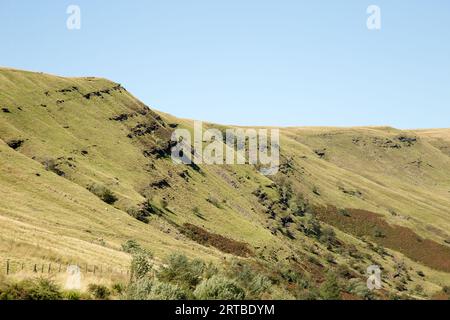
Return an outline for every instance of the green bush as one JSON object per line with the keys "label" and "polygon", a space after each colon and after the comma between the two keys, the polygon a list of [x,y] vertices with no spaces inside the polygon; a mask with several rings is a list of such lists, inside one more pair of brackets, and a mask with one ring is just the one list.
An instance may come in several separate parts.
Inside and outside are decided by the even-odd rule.
{"label": "green bush", "polygon": [[94,183],[87,188],[90,192],[94,194],[106,203],[111,205],[115,203],[118,199],[112,191],[104,186],[97,184]]}
{"label": "green bush", "polygon": [[297,229],[302,232],[307,236],[309,237],[313,237],[319,239],[322,234],[322,229],[320,223],[314,216],[315,215],[308,214],[304,216],[306,217],[302,217],[300,222],[298,225]]}
{"label": "green bush", "polygon": [[328,227],[326,227],[322,229],[321,234],[319,240],[323,243],[327,245],[332,246],[336,245],[338,243],[337,238],[335,232],[332,228]]}
{"label": "green bush", "polygon": [[172,254],[167,258],[165,262],[165,266],[162,267],[157,274],[158,278],[159,279],[164,282],[169,282],[188,288],[194,288],[200,281],[202,277],[203,273],[205,269],[205,265],[202,261],[198,260],[194,260],[190,261],[187,257],[181,254]]}
{"label": "green bush", "polygon": [[359,279],[353,278],[348,281],[347,290],[350,293],[362,299],[368,300],[372,300],[374,297],[372,293],[368,288],[366,282],[363,281]]}
{"label": "green bush", "polygon": [[272,283],[270,279],[265,276],[260,274],[256,274],[248,285],[247,287],[250,295],[253,298],[260,298],[260,297],[263,293],[268,291],[272,285]]}
{"label": "green bush", "polygon": [[126,242],[122,244],[122,250],[127,253],[132,254],[141,250],[141,246],[134,240],[127,240]]}
{"label": "green bush", "polygon": [[74,290],[70,290],[68,291],[64,291],[63,294],[63,298],[66,300],[82,300],[82,296],[81,292]]}
{"label": "green bush", "polygon": [[131,274],[130,278],[132,281],[137,279],[141,279],[147,276],[152,269],[152,264],[150,260],[150,256],[145,252],[140,251],[134,254],[133,255],[133,256],[131,264]]}
{"label": "green bush", "polygon": [[63,300],[63,295],[59,287],[51,280],[43,278],[39,278],[37,279],[29,279],[14,283],[8,283],[3,285],[0,289],[0,299],[3,300]]}
{"label": "green bush", "polygon": [[156,279],[151,279],[146,277],[137,280],[131,283],[128,288],[127,295],[127,299],[132,300],[184,300],[188,299],[192,297],[192,293],[185,289],[183,289],[176,285],[168,283],[161,282]]}
{"label": "green bush", "polygon": [[88,292],[96,299],[101,300],[107,300],[110,298],[111,292],[108,287],[98,284],[89,284],[88,288]]}
{"label": "green bush", "polygon": [[326,278],[325,282],[320,286],[320,295],[322,299],[327,300],[340,300],[341,298],[341,292],[340,287],[338,283],[337,278],[335,274],[331,272],[328,272]]}
{"label": "green bush", "polygon": [[379,229],[375,229],[374,234],[375,237],[378,238],[384,238],[385,236],[385,235],[383,231]]}
{"label": "green bush", "polygon": [[134,207],[127,209],[127,213],[132,217],[144,223],[148,223],[149,221],[149,214],[144,211],[138,208]]}
{"label": "green bush", "polygon": [[420,294],[420,295],[424,293],[424,289],[422,285],[418,284],[414,287],[414,291],[418,294]]}
{"label": "green bush", "polygon": [[226,274],[230,278],[235,279],[238,285],[245,289],[247,293],[247,298],[252,299],[256,299],[260,298],[263,293],[269,290],[272,285],[272,283],[270,279],[256,270],[250,265],[244,262],[237,260],[233,260]]}
{"label": "green bush", "polygon": [[343,264],[339,264],[336,269],[336,271],[338,275],[340,278],[349,279],[352,277],[352,272],[348,265]]}
{"label": "green bush", "polygon": [[296,216],[304,216],[307,212],[311,210],[311,209],[310,205],[308,201],[303,195],[304,194],[297,194],[297,195],[294,201],[293,202],[292,200],[291,209]]}
{"label": "green bush", "polygon": [[202,281],[197,287],[194,292],[195,298],[203,300],[241,300],[245,298],[245,292],[243,288],[239,287],[235,281],[226,278],[222,276],[215,275],[209,279]]}
{"label": "green bush", "polygon": [[130,300],[147,300],[152,288],[153,284],[153,280],[152,280],[148,277],[145,277],[141,278],[133,279],[130,283],[127,288],[127,299]]}
{"label": "green bush", "polygon": [[189,298],[190,294],[185,290],[176,285],[169,283],[165,283],[157,281],[154,281],[152,288],[148,297],[149,300],[185,300]]}
{"label": "green bush", "polygon": [[164,212],[154,203],[152,199],[147,199],[146,201],[141,204],[141,210],[147,214],[148,216],[155,215],[160,216],[164,214]]}
{"label": "green bush", "polygon": [[125,291],[126,290],[126,286],[122,283],[118,282],[116,282],[112,284],[111,288],[114,294],[118,295],[122,295]]}

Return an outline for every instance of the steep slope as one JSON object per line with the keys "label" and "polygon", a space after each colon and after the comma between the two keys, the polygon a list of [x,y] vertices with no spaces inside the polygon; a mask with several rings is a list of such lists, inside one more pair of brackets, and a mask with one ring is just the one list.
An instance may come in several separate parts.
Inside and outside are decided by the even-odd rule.
{"label": "steep slope", "polygon": [[[448,152],[449,130],[402,131],[391,128],[281,128],[281,169],[275,177],[264,177],[250,165],[198,166],[175,165],[170,158],[170,135],[175,128],[193,129],[193,122],[152,110],[136,99],[120,85],[104,79],[92,78],[67,78],[0,68],[0,189],[4,195],[0,201],[0,224],[1,232],[0,258],[24,261],[60,261],[128,266],[129,256],[121,251],[121,244],[130,239],[136,240],[154,252],[157,260],[172,252],[181,251],[191,256],[214,261],[235,256],[277,270],[285,266],[309,275],[320,283],[326,271],[344,265],[358,278],[364,281],[366,267],[375,263],[383,266],[385,288],[389,292],[400,292],[398,276],[402,273],[409,294],[419,284],[429,296],[450,282],[450,160]],[[309,232],[315,218],[320,220],[321,235]],[[223,130],[223,126],[204,124]],[[113,199],[102,201],[108,193]],[[430,250],[440,255],[427,254]]]}

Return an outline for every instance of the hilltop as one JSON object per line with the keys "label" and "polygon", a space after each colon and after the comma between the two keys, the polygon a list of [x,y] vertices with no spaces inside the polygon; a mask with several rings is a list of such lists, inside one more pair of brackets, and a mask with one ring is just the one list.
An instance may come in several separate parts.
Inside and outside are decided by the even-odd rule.
{"label": "hilltop", "polygon": [[[281,166],[277,176],[263,176],[251,165],[175,165],[170,158],[170,136],[177,127],[193,131],[193,121],[172,116],[149,107],[137,99],[120,84],[101,78],[65,78],[39,73],[0,68],[0,250],[0,260],[10,259],[19,263],[85,263],[128,268],[131,256],[122,250],[122,244],[132,239],[153,252],[157,262],[174,252],[220,264],[237,258],[262,270],[282,273],[283,282],[270,297],[296,297],[297,283],[289,288],[288,272],[307,276],[312,282],[321,283],[329,270],[336,272],[342,280],[356,279],[365,284],[367,266],[375,264],[382,266],[384,289],[378,297],[405,293],[414,298],[429,298],[450,283],[450,129],[403,130],[387,127],[327,128],[280,128]],[[205,122],[205,127],[225,130],[225,126]]]}

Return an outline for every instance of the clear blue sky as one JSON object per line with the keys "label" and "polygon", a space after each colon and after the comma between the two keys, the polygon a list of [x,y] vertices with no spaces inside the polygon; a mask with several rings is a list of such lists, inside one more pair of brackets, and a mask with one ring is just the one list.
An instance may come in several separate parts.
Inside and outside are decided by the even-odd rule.
{"label": "clear blue sky", "polygon": [[[130,91],[150,106],[177,116],[231,124],[264,125],[389,125],[401,128],[450,127],[450,1],[446,0],[341,0],[292,1],[236,0],[145,1],[59,0],[0,0],[0,65],[69,76],[102,76],[121,83]],[[69,31],[66,27],[66,9],[72,3],[81,7],[82,20],[81,31]],[[381,7],[382,28],[379,32],[366,29],[366,9],[371,3]]]}

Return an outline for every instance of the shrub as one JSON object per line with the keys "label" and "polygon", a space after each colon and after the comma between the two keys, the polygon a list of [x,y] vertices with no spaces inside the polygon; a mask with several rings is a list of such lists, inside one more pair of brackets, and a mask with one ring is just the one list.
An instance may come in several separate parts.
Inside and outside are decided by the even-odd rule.
{"label": "shrub", "polygon": [[160,201],[160,203],[162,208],[166,210],[167,210],[169,206],[169,202],[167,200],[163,199]]}
{"label": "shrub", "polygon": [[306,212],[310,210],[310,206],[308,200],[302,195],[304,194],[297,194],[297,195],[291,206],[291,210],[293,211],[294,215],[300,216],[304,216]]}
{"label": "shrub", "polygon": [[377,245],[371,249],[373,250],[373,251],[377,253],[381,256],[383,257],[384,256],[387,254],[386,250],[383,246],[379,245]]}
{"label": "shrub", "polygon": [[283,279],[290,283],[294,283],[298,280],[300,275],[292,270],[291,268],[285,266],[280,269],[279,273]]}
{"label": "shrub", "polygon": [[74,290],[70,290],[68,291],[64,291],[63,294],[63,298],[66,300],[82,300],[82,294],[78,291]]}
{"label": "shrub", "polygon": [[94,194],[106,203],[111,205],[115,203],[118,199],[111,190],[107,188],[104,186],[97,184],[93,184],[89,186],[88,185],[88,190],[92,193]]}
{"label": "shrub", "polygon": [[394,283],[396,290],[397,290],[401,292],[406,291],[407,291],[407,287],[406,286],[403,282],[399,281],[397,281]]}
{"label": "shrub", "polygon": [[450,295],[450,286],[444,286],[442,289],[442,290],[445,294]]}
{"label": "shrub", "polygon": [[316,195],[319,196],[321,195],[320,191],[317,186],[313,186],[312,192]]}
{"label": "shrub", "polygon": [[385,236],[385,235],[382,230],[378,229],[377,228],[374,232],[374,236],[378,238],[384,238]]}
{"label": "shrub", "polygon": [[302,232],[309,237],[320,238],[321,234],[322,234],[322,230],[319,222],[313,215],[309,214],[302,218],[302,219],[297,228],[298,230]]}
{"label": "shrub", "polygon": [[195,298],[203,300],[242,300],[245,296],[245,290],[238,286],[236,282],[221,276],[216,275],[207,280],[202,281],[197,287],[194,292]]}
{"label": "shrub", "polygon": [[236,280],[238,284],[245,289],[248,293],[247,298],[252,299],[257,299],[273,285],[269,278],[261,274],[250,265],[244,262],[236,260],[233,260],[227,273],[227,276]]}
{"label": "shrub", "polygon": [[414,289],[415,292],[419,294],[423,294],[424,293],[424,289],[423,286],[422,286],[419,284],[417,284]]}
{"label": "shrub", "polygon": [[133,279],[130,283],[127,289],[127,299],[130,300],[146,300],[148,297],[151,291],[153,284],[153,280],[147,277],[145,277],[141,278]]}
{"label": "shrub", "polygon": [[140,209],[133,207],[128,209],[127,208],[127,213],[132,217],[144,223],[148,223],[149,221],[148,216],[149,218],[148,214]]}
{"label": "shrub", "polygon": [[213,205],[217,208],[222,209],[223,207],[219,200],[216,198],[210,195],[209,195],[207,199],[207,201]]}
{"label": "shrub", "polygon": [[132,300],[183,300],[191,298],[192,293],[173,284],[161,282],[155,279],[146,278],[142,278],[130,284],[127,294],[127,299]]}
{"label": "shrub", "polygon": [[282,175],[278,180],[278,188],[279,198],[280,196],[279,202],[284,205],[288,206],[289,202],[291,199],[293,195],[292,184],[292,182]]}
{"label": "shrub", "polygon": [[185,290],[176,285],[170,283],[166,283],[160,282],[155,280],[149,294],[147,298],[150,300],[185,300],[189,298],[190,294]]}
{"label": "shrub", "polygon": [[142,248],[140,244],[134,240],[127,240],[126,242],[122,243],[122,250],[127,253],[134,255],[141,254],[145,256],[150,260],[153,258],[153,253],[146,249]]}
{"label": "shrub", "polygon": [[219,273],[219,272],[218,268],[212,263],[210,262],[207,264],[205,264],[203,272],[203,278],[205,278],[207,279]]}
{"label": "shrub", "polygon": [[347,209],[343,208],[341,209],[340,210],[339,208],[338,213],[341,215],[345,217],[349,217],[351,216],[349,211]]}
{"label": "shrub", "polygon": [[423,271],[417,271],[417,273],[420,277],[424,278],[422,277],[425,277],[425,275]]}
{"label": "shrub", "polygon": [[202,219],[204,219],[203,214],[201,212],[200,208],[197,206],[196,206],[192,208],[193,213],[198,217]]}
{"label": "shrub", "polygon": [[106,286],[98,284],[89,284],[88,288],[88,292],[96,299],[101,300],[108,300],[111,294],[111,292]]}
{"label": "shrub", "polygon": [[349,256],[353,258],[361,258],[361,255],[359,251],[355,245],[353,244],[349,244],[347,247],[347,251]]}
{"label": "shrub", "polygon": [[335,232],[332,228],[328,227],[324,227],[321,232],[320,238],[319,240],[323,243],[324,243],[328,245],[333,245],[337,244],[337,240]]}
{"label": "shrub", "polygon": [[49,160],[45,160],[43,163],[44,166],[47,171],[50,171],[60,176],[64,176],[65,174],[65,172],[58,168],[59,165],[56,160],[52,159],[47,159]]}
{"label": "shrub", "polygon": [[152,265],[150,259],[151,257],[144,251],[134,252],[131,264],[131,273],[130,277],[131,281],[144,278],[152,269]]}
{"label": "shrub", "polygon": [[126,290],[126,286],[122,283],[118,282],[112,284],[111,288],[114,294],[118,295],[122,295],[125,291]]}
{"label": "shrub", "polygon": [[[153,215],[155,215],[159,216],[163,215],[163,211],[158,206],[154,204],[152,200],[146,200],[145,202],[141,203],[139,207],[138,208],[134,207],[128,209],[127,212],[129,215],[142,222],[147,223],[149,222],[149,218]],[[163,200],[161,201],[162,205],[166,210],[168,205],[167,201]]]}
{"label": "shrub", "polygon": [[140,205],[142,211],[147,214],[147,216],[155,215],[159,216],[163,215],[163,211],[156,205],[154,204],[153,200],[149,199],[148,199]]}
{"label": "shrub", "polygon": [[335,259],[333,254],[329,253],[326,253],[324,257],[327,262],[329,263],[333,263],[333,264],[335,263]]}
{"label": "shrub", "polygon": [[328,300],[339,300],[341,299],[340,288],[335,274],[331,272],[328,272],[326,278],[325,282],[321,284],[320,291],[320,295],[323,299]]}
{"label": "shrub", "polygon": [[139,244],[134,240],[127,240],[126,242],[122,244],[122,250],[127,253],[132,254],[140,250],[141,250],[141,248]]}
{"label": "shrub", "polygon": [[352,272],[348,266],[344,264],[337,266],[336,271],[338,275],[340,278],[349,279],[352,277]]}
{"label": "shrub", "polygon": [[259,298],[262,294],[271,288],[272,284],[272,283],[269,278],[265,276],[260,274],[256,274],[248,285],[247,288],[249,293],[251,297],[255,298]]}
{"label": "shrub", "polygon": [[61,300],[63,297],[62,293],[59,287],[51,280],[43,278],[36,279],[31,279],[25,280],[15,283],[6,284],[3,288],[0,288],[0,300]]}
{"label": "shrub", "polygon": [[372,292],[367,288],[367,284],[361,280],[355,278],[349,280],[347,290],[349,293],[353,294],[362,299],[368,300],[372,300],[374,298]]}
{"label": "shrub", "polygon": [[200,281],[203,272],[205,268],[205,265],[202,261],[198,260],[189,261],[185,255],[179,254],[173,254],[168,257],[166,261],[166,265],[161,268],[157,274],[158,278],[162,281],[167,282],[172,282],[181,286],[188,288],[194,288]]}

